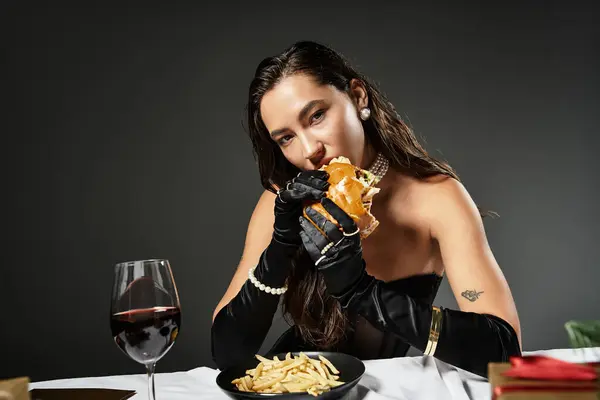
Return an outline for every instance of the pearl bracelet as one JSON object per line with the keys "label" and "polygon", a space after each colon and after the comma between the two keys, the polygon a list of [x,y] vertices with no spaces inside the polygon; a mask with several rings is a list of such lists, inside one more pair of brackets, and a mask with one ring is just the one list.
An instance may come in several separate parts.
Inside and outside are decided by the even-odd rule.
{"label": "pearl bracelet", "polygon": [[253,267],[249,269],[248,273],[248,277],[251,282],[260,290],[265,292],[268,293],[276,295],[280,295],[286,292],[287,290],[287,286],[285,286],[281,288],[272,288],[263,284],[257,280],[257,279],[254,275],[254,271],[256,267]]}

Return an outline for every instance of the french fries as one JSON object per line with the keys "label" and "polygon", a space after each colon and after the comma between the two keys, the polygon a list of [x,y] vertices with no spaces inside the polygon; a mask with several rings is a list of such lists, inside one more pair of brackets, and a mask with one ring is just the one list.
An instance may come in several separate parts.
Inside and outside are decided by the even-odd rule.
{"label": "french fries", "polygon": [[311,395],[317,396],[345,383],[339,380],[339,372],[335,367],[326,357],[319,355],[318,360],[310,358],[303,352],[294,357],[288,352],[283,360],[279,360],[276,356],[271,359],[258,355],[254,355],[260,363],[255,368],[247,370],[245,376],[234,379],[231,383],[236,385],[238,390],[247,392],[264,393],[293,393],[306,392]]}

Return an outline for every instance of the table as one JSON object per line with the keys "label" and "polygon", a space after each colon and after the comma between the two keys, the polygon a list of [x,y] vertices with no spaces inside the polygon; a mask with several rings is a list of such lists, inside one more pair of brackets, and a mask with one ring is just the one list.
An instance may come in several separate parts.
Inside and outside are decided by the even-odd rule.
{"label": "table", "polygon": [[[348,395],[345,399],[372,400],[395,400],[442,399],[475,400],[491,399],[491,389],[486,379],[457,368],[428,356],[418,356],[364,361],[367,370],[360,382]],[[158,400],[224,400],[228,398],[214,382],[220,370],[205,367],[200,367],[187,371],[155,374],[156,396]],[[136,390],[137,394],[130,400],[147,400],[147,378],[145,374],[115,376],[90,377],[34,382],[30,383],[30,388],[104,388]],[[558,349],[531,351],[524,351],[524,355],[541,354],[572,362],[587,362],[600,361],[600,347],[580,349]]]}

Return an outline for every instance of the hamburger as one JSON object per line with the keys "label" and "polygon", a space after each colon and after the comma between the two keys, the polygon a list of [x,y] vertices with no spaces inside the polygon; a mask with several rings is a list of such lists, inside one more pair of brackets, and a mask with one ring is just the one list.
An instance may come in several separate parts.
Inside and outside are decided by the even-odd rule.
{"label": "hamburger", "polygon": [[[326,193],[326,197],[333,201],[336,205],[346,212],[354,221],[359,229],[361,240],[367,237],[378,227],[379,221],[370,213],[373,196],[381,190],[375,186],[376,182],[376,176],[368,171],[360,168],[351,164],[348,158],[344,157],[338,157],[333,159],[326,165],[319,169],[326,171],[329,175],[328,181],[330,185]],[[330,221],[339,227],[339,223],[330,215],[320,203],[311,203],[310,207],[326,217]],[[304,211],[306,218],[311,221]]]}

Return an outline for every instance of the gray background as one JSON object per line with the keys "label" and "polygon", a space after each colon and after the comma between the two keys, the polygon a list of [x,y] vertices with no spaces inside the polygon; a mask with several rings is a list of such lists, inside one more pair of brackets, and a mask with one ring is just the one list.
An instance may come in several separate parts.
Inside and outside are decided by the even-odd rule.
{"label": "gray background", "polygon": [[[267,3],[252,6],[225,2],[200,6],[173,2],[108,5],[43,5],[5,0],[1,9],[4,107],[2,145],[3,242],[0,296],[3,312],[0,325],[0,377],[29,375],[33,380],[142,372],[142,367],[125,357],[112,342],[108,318],[113,263],[124,260],[157,257],[171,260],[182,303],[183,327],[177,343],[158,365],[158,373],[210,365],[210,329],[212,312],[227,286],[240,257],[249,216],[261,191],[250,145],[241,124],[249,81],[259,60],[301,39],[316,39],[341,51],[379,84],[425,142],[428,149],[451,163],[458,171],[471,194],[480,205],[497,211],[502,218],[485,222],[491,246],[511,286],[521,318],[525,350],[568,347],[563,324],[570,319],[600,318],[598,225],[599,163],[597,156],[599,115],[599,16],[592,2],[498,2],[415,2]],[[448,307],[457,306],[445,281],[435,302]],[[264,347],[268,346],[286,326],[278,316]]]}

